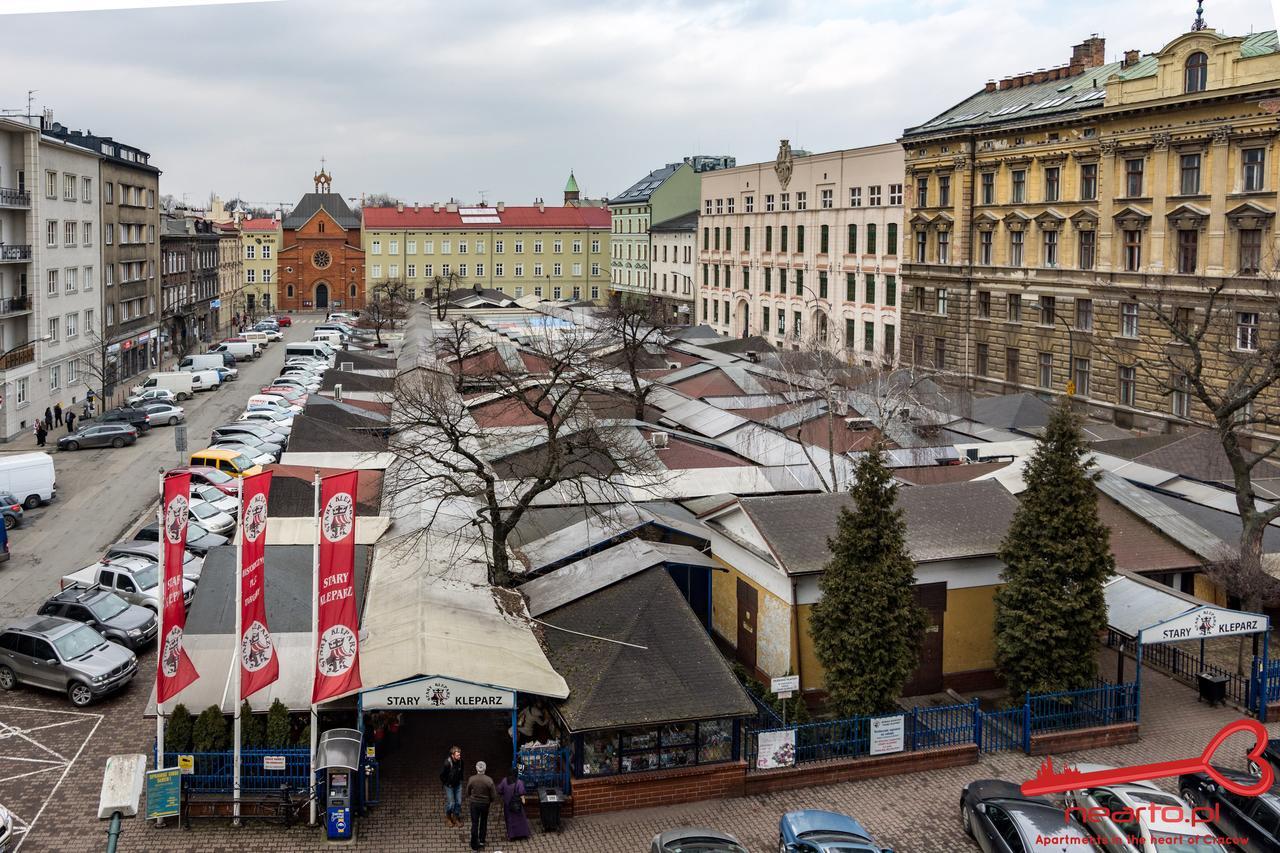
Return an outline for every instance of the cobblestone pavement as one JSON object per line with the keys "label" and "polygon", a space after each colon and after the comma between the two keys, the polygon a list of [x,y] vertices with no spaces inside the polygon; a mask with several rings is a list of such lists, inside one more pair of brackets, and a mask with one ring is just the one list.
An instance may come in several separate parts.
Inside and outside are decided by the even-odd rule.
{"label": "cobblestone pavement", "polygon": [[[510,843],[503,842],[500,814],[491,823],[490,851],[567,852],[645,851],[654,833],[678,825],[700,824],[734,832],[754,853],[776,849],[777,819],[784,812],[799,808],[821,808],[847,812],[863,820],[881,843],[903,853],[978,850],[960,830],[957,808],[961,786],[974,779],[992,776],[1021,781],[1031,775],[1041,759],[1007,752],[984,755],[976,765],[766,795],[569,819],[562,833]],[[149,687],[145,675],[121,694],[89,708],[85,716],[74,714],[62,696],[23,688],[0,697],[0,802],[12,807],[22,824],[33,824],[19,849],[25,853],[99,851],[105,847],[105,823],[94,818],[105,757],[115,753],[147,751],[154,729],[141,715]],[[1142,742],[1073,754],[1075,759],[1119,765],[1198,755],[1213,732],[1239,714],[1231,708],[1211,709],[1196,702],[1193,690],[1150,671],[1144,673]],[[363,851],[466,851],[466,832],[444,824],[433,755],[421,763],[420,780],[386,779],[382,801],[370,818],[357,822],[358,840],[348,848]],[[161,830],[137,820],[128,820],[120,844],[121,851],[316,851],[328,846],[317,829],[253,824],[235,830],[222,821],[199,821],[190,832],[171,825]],[[1229,757],[1242,756],[1244,744],[1225,746]],[[148,654],[139,669],[145,674],[154,661]],[[1280,725],[1271,725],[1272,733],[1280,736]]]}

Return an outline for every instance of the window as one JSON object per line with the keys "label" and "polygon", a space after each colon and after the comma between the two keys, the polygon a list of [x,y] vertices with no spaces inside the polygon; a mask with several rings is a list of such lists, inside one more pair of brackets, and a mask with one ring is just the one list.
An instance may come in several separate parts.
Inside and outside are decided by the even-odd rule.
{"label": "window", "polygon": [[983,265],[991,265],[993,261],[993,231],[987,230],[979,232],[979,263]]}
{"label": "window", "polygon": [[1044,202],[1055,202],[1059,200],[1060,194],[1060,167],[1049,167],[1044,169],[1044,179],[1045,183],[1044,192]]}
{"label": "window", "polygon": [[1237,312],[1236,339],[1236,349],[1246,351],[1256,351],[1258,347],[1259,314],[1251,312]]}
{"label": "window", "polygon": [[45,197],[51,199],[56,199],[57,195],[58,176],[56,171],[47,171],[45,185]]}
{"label": "window", "polygon": [[900,206],[903,200],[903,184],[889,184],[889,204]]}
{"label": "window", "polygon": [[61,324],[59,318],[54,317],[48,320],[48,337],[50,338],[50,342],[56,344],[59,340]]}
{"label": "window", "polygon": [[790,210],[790,193],[784,192],[780,194],[780,210],[785,212]]}
{"label": "window", "polygon": [[256,259],[256,254],[255,247],[252,243],[245,246],[245,258],[251,260]]}
{"label": "window", "polygon": [[775,209],[775,196],[772,194],[766,194],[765,198],[766,212],[773,212]]}
{"label": "window", "polygon": [[944,230],[939,232],[937,236],[937,259],[939,264],[945,264],[949,263],[949,232]]}
{"label": "window", "polygon": [[1136,369],[1131,366],[1119,366],[1117,375],[1118,383],[1118,402],[1122,405],[1131,407],[1135,405],[1136,395]]}
{"label": "window", "polygon": [[989,348],[987,343],[978,343],[976,346],[976,373],[980,376],[986,376],[989,371]]}
{"label": "window", "polygon": [[382,254],[382,246],[380,240],[373,240],[371,246],[371,254],[378,255]]}
{"label": "window", "polygon": [[1197,51],[1189,56],[1185,64],[1185,93],[1196,93],[1204,91],[1207,87],[1208,56],[1203,52]]}
{"label": "window", "polygon": [[77,291],[78,269],[73,267],[65,270],[65,291],[68,293],[73,293]]}
{"label": "window", "polygon": [[555,262],[553,265],[553,276],[558,277],[562,277],[562,264],[559,262]]}
{"label": "window", "polygon": [[704,213],[711,216],[713,208],[713,201],[710,199],[706,199],[704,205]]}
{"label": "window", "polygon": [[876,246],[877,228],[876,224],[872,223],[866,226],[866,245],[865,252],[869,254],[876,254],[877,250]]}
{"label": "window", "polygon": [[750,213],[754,212],[754,195],[749,195],[744,197],[744,202],[745,212]]}
{"label": "window", "polygon": [[1040,352],[1038,355],[1038,386],[1044,388],[1052,388],[1052,383],[1053,358],[1052,353],[1046,352]]}
{"label": "window", "polygon": [[272,269],[262,269],[262,283],[271,283],[272,279]]}
{"label": "window", "polygon": [[1140,230],[1124,230],[1124,267],[1126,271],[1137,271],[1141,268],[1142,260],[1142,236]]}
{"label": "window", "polygon": [[28,378],[19,378],[16,383],[16,402],[18,406],[26,406],[29,402],[29,397]]}
{"label": "window", "polygon": [[916,231],[916,246],[915,259],[917,263],[925,263],[927,259],[927,244],[928,240],[927,231],[922,228]]}
{"label": "window", "polygon": [[1011,347],[1007,347],[1005,353],[1005,382],[1016,384],[1019,382],[1019,349]]}
{"label": "window", "polygon": [[1200,193],[1201,154],[1185,154],[1180,156],[1180,194],[1185,195],[1193,195]]}
{"label": "window", "polygon": [[829,226],[824,224],[820,226],[820,243],[819,254],[827,254],[829,251]]}
{"label": "window", "polygon": [[1023,265],[1024,247],[1024,232],[1020,231],[1014,231],[1010,233],[1010,265],[1019,267]]}
{"label": "window", "polygon": [[935,337],[934,344],[934,367],[939,370],[946,369],[946,339],[943,337]]}
{"label": "window", "polygon": [[1007,318],[1009,322],[1021,322],[1021,294],[1008,294],[1006,298],[1007,304]]}
{"label": "window", "polygon": [[777,326],[776,331],[779,336],[785,335],[785,311],[779,307],[777,314]]}
{"label": "window", "polygon": [[863,349],[869,352],[874,351],[875,335],[875,325],[874,321],[864,321]]}
{"label": "window", "polygon": [[804,251],[804,242],[805,230],[803,225],[796,225],[796,252],[799,253]]}
{"label": "window", "polygon": [[78,314],[73,313],[65,316],[66,338],[74,338],[78,336]]}
{"label": "window", "polygon": [[928,177],[922,176],[917,179],[917,207],[923,208],[928,206]]}
{"label": "window", "polygon": [[937,314],[944,317],[947,313],[948,292],[946,288],[939,288],[937,291],[937,298],[936,302]]}
{"label": "window", "polygon": [[47,277],[48,295],[54,296],[58,294],[59,286],[59,277],[58,270],[54,269],[48,270]]}
{"label": "window", "polygon": [[915,335],[913,339],[913,364],[920,366],[924,363],[924,335]]}
{"label": "window", "polygon": [[1046,326],[1054,326],[1056,319],[1056,297],[1052,296],[1043,295],[1039,297],[1039,325]]}
{"label": "window", "polygon": [[81,200],[86,203],[92,202],[92,179],[89,177],[82,177],[81,182]]}
{"label": "window", "polygon": [[868,188],[868,202],[869,206],[881,206],[881,185],[870,185]]}
{"label": "window", "polygon": [[256,283],[256,270],[253,268],[247,268],[245,271],[245,277],[246,283],[251,284]]}
{"label": "window", "polygon": [[798,191],[796,194],[796,210],[807,210],[807,192],[803,191]]}
{"label": "window", "polygon": [[1120,333],[1122,337],[1131,338],[1137,338],[1139,331],[1139,303],[1127,302],[1121,304],[1121,326]]}
{"label": "window", "polygon": [[944,207],[950,206],[950,176],[944,175],[939,176],[938,197],[938,202],[939,206]]}
{"label": "window", "polygon": [[78,360],[74,359],[67,362],[66,378],[68,385],[74,385],[78,380],[78,373],[79,367]]}
{"label": "window", "polygon": [[47,247],[52,248],[57,246],[57,220],[48,220],[46,223],[46,243]]}
{"label": "window", "polygon": [[1096,232],[1089,230],[1078,232],[1078,265],[1080,269],[1085,270],[1093,269],[1095,264],[1096,250]]}
{"label": "window", "polygon": [[63,201],[76,201],[76,176],[68,174],[63,175]]}
{"label": "window", "polygon": [[93,222],[82,222],[82,246],[92,246],[93,242]]}
{"label": "window", "polygon": [[83,270],[83,281],[84,289],[87,291],[93,289],[94,279],[94,268],[91,266],[86,266]]}
{"label": "window", "polygon": [[865,278],[864,286],[866,304],[876,304],[876,281],[874,273],[866,273]]}
{"label": "window", "polygon": [[515,277],[524,277],[524,268],[522,264],[515,264],[513,273]]}
{"label": "window", "polygon": [[847,244],[847,254],[857,254],[858,232],[858,226],[855,224],[848,225]]}
{"label": "window", "polygon": [[1090,392],[1091,364],[1090,359],[1078,357],[1074,359],[1073,379],[1075,384],[1074,393],[1083,396],[1088,396]]}
{"label": "window", "polygon": [[1131,197],[1141,197],[1143,192],[1144,159],[1127,159],[1125,163],[1125,178],[1126,196]]}
{"label": "window", "polygon": [[371,273],[372,277],[376,279],[382,277],[382,268],[380,264],[373,264],[371,267]]}
{"label": "window", "polygon": [[862,207],[862,187],[849,187],[849,203],[851,207]]}
{"label": "window", "polygon": [[991,315],[991,295],[990,291],[980,290],[978,293],[977,312],[977,316],[981,318],[989,318]]}
{"label": "window", "polygon": [[1171,397],[1172,414],[1179,417],[1190,418],[1190,407],[1191,401],[1190,384],[1186,376],[1180,374],[1172,381],[1173,391]]}
{"label": "window", "polygon": [[788,250],[788,226],[782,225],[780,228],[780,251],[785,254]]}
{"label": "window", "polygon": [[61,387],[61,365],[55,365],[50,368],[49,377],[50,388],[55,390]]}
{"label": "window", "polygon": [[416,264],[411,263],[407,264],[406,271],[407,277],[412,278],[416,277]]}
{"label": "window", "polygon": [[1184,274],[1194,274],[1197,268],[1198,254],[1198,230],[1192,229],[1179,229],[1178,234],[1178,272]]}
{"label": "window", "polygon": [[1096,163],[1086,163],[1081,166],[1080,177],[1080,197],[1082,201],[1093,200],[1097,198],[1097,192],[1098,188],[1097,179],[1097,170],[1098,168]]}
{"label": "window", "polygon": [[535,263],[533,270],[533,275],[539,277],[543,276],[543,265],[540,263]]}
{"label": "window", "polygon": [[1092,331],[1093,327],[1093,301],[1089,299],[1076,298],[1075,303],[1075,329],[1083,331]]}
{"label": "window", "polygon": [[544,245],[542,240],[534,240],[533,251],[535,254],[539,254],[543,252],[543,245]]}
{"label": "window", "polygon": [[1261,191],[1265,185],[1265,149],[1259,148],[1242,150],[1243,172],[1243,191],[1248,192]]}
{"label": "window", "polygon": [[1044,266],[1049,267],[1054,267],[1058,266],[1058,241],[1059,235],[1056,230],[1044,231],[1043,238],[1043,258]]}
{"label": "window", "polygon": [[1026,199],[1026,170],[1012,170],[1011,185],[1011,202],[1015,204],[1024,203]]}
{"label": "window", "polygon": [[1261,261],[1262,233],[1260,229],[1244,229],[1239,232],[1239,272],[1243,274],[1255,274],[1260,271]]}
{"label": "window", "polygon": [[833,206],[833,189],[822,189],[820,192],[820,204],[822,209],[831,209]]}
{"label": "window", "polygon": [[554,240],[553,243],[553,252],[560,255],[563,251],[563,240]]}
{"label": "window", "polygon": [[[828,273],[825,271],[819,271],[819,291],[818,295],[820,299],[828,299]],[[746,271],[744,269],[744,276]]]}
{"label": "window", "polygon": [[77,222],[67,221],[63,223],[64,239],[64,245],[68,247],[75,246],[77,241]]}

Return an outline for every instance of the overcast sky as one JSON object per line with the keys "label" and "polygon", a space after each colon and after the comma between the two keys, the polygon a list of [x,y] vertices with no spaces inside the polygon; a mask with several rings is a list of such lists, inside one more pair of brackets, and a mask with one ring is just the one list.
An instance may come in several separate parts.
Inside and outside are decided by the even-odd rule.
{"label": "overcast sky", "polygon": [[[1191,26],[1194,0],[746,0],[742,2],[626,2],[523,0],[436,3],[423,0],[278,0],[272,2],[159,9],[21,14],[1,17],[0,108],[24,107],[27,89],[63,123],[139,145],[163,171],[161,190],[197,203],[213,191],[259,203],[294,202],[309,186],[323,155],[342,195],[389,192],[408,202],[459,199],[529,203],[536,195],[557,202],[571,167],[585,194],[616,194],[650,170],[692,153],[733,154],[740,164],[774,158],[781,136],[798,148],[820,151],[885,142],[972,94],[989,78],[1066,63],[1075,44],[1095,31],[1106,37],[1109,61],[1131,47],[1150,53]],[[1270,0],[1207,0],[1206,19],[1216,29],[1236,35],[1275,27]]]}

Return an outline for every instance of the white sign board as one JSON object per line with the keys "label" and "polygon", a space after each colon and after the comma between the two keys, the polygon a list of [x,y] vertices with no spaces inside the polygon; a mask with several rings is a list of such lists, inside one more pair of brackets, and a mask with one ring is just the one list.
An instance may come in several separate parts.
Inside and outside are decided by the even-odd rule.
{"label": "white sign board", "polygon": [[1270,621],[1266,616],[1210,606],[1202,606],[1140,631],[1140,642],[1144,644],[1191,640],[1256,633],[1268,630]]}
{"label": "white sign board", "polygon": [[792,766],[796,763],[796,730],[792,728],[783,730],[759,732],[757,736],[757,758],[756,765],[757,769],[769,769]]}
{"label": "white sign board", "polygon": [[800,687],[799,679],[799,675],[788,675],[790,676],[776,677],[771,679],[771,692],[776,694],[785,692],[789,693],[798,691]]}
{"label": "white sign board", "polygon": [[286,769],[286,757],[282,755],[267,755],[263,757],[263,769],[269,771],[273,770],[282,771]]}
{"label": "white sign board", "polygon": [[142,754],[120,754],[111,756],[106,760],[98,810],[98,818],[109,818],[117,811],[125,817],[136,816],[144,784],[147,758]]}
{"label": "white sign board", "polygon": [[407,710],[512,710],[514,706],[514,692],[497,688],[441,677],[433,676],[393,685],[376,688],[361,694],[364,709],[385,708]]}
{"label": "white sign board", "polygon": [[894,715],[894,716],[871,718],[869,755],[879,755],[900,752],[904,750],[905,725],[905,715]]}

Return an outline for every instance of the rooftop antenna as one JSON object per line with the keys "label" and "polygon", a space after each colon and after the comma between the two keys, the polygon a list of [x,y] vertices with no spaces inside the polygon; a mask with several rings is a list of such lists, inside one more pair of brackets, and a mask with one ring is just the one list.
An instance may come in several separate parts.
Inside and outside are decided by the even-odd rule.
{"label": "rooftop antenna", "polygon": [[481,189],[477,191],[479,196],[480,202],[480,206],[486,206],[486,197],[488,190]]}
{"label": "rooftop antenna", "polygon": [[32,109],[33,105],[34,95],[38,90],[27,90],[27,117],[29,118],[33,117]]}
{"label": "rooftop antenna", "polygon": [[1194,31],[1201,31],[1207,29],[1207,25],[1204,20],[1203,15],[1203,0],[1198,0],[1197,4],[1196,17],[1191,29]]}

